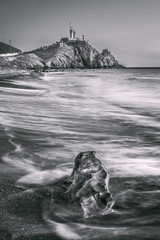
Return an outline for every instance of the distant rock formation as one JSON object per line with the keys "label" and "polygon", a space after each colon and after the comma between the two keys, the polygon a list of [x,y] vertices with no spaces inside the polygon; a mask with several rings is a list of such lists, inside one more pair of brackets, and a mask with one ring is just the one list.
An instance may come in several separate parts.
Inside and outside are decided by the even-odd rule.
{"label": "distant rock formation", "polygon": [[6,56],[0,56],[0,69],[8,68],[15,69],[34,69],[38,71],[39,69],[43,69],[44,68],[44,64],[43,64],[41,59],[37,56],[35,54],[29,53],[31,54],[24,54],[10,55],[6,54]]}
{"label": "distant rock formation", "polygon": [[10,45],[3,42],[0,42],[0,54],[13,53],[17,53],[22,51],[12,46],[10,46]]}
{"label": "distant rock formation", "polygon": [[101,52],[103,53],[98,53],[95,57],[93,63],[93,68],[118,68],[123,67],[119,65],[115,58],[108,49],[106,49]]}
{"label": "distant rock formation", "polygon": [[113,55],[107,49],[100,53],[94,48],[85,41],[80,40],[72,41],[66,38],[62,38],[60,42],[57,43],[50,46],[41,48],[31,51],[31,52],[40,57],[44,61],[47,68],[52,69],[57,68],[55,69],[68,68],[122,68],[122,66],[118,64]]}
{"label": "distant rock formation", "polygon": [[74,166],[73,171],[69,179],[70,187],[69,185],[67,193],[70,200],[74,203],[79,202],[82,208],[84,213],[84,217],[86,218],[98,215],[104,215],[108,214],[111,210],[114,203],[112,196],[109,191],[109,174],[98,158],[96,157],[95,152],[82,152],[76,157]]}
{"label": "distant rock formation", "polygon": [[67,38],[63,38],[59,41],[49,46],[42,47],[31,51],[23,53],[18,51],[14,54],[10,54],[12,53],[0,55],[0,69],[7,67],[7,68],[26,69],[44,70],[74,68],[72,69],[81,68],[122,68],[122,66],[118,64],[117,60],[114,57],[107,49],[102,51],[102,53],[100,53],[87,42],[83,40],[79,40],[71,41]]}

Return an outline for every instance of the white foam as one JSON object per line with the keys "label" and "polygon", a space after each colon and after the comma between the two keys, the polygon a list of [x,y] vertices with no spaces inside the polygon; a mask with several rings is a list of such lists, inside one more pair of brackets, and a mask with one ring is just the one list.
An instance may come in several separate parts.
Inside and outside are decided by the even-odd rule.
{"label": "white foam", "polygon": [[60,178],[70,175],[72,170],[71,168],[62,168],[64,169],[60,169],[46,170],[42,171],[34,170],[34,172],[28,174],[20,178],[17,182],[19,183],[28,184],[45,185],[50,183]]}
{"label": "white foam", "polygon": [[7,163],[8,163],[16,168],[24,171],[25,172],[33,172],[37,171],[37,169],[34,165],[34,162],[32,160],[21,157],[14,156],[14,154],[12,153],[10,154],[6,154],[6,155],[2,157],[2,160]]}
{"label": "white foam", "polygon": [[30,94],[39,93],[45,93],[46,91],[47,90],[36,89],[32,89],[18,88],[10,88],[4,87],[6,88],[1,88],[1,91],[10,93],[14,93],[15,94],[24,92],[26,95],[26,93]]}
{"label": "white foam", "polygon": [[4,125],[4,130],[6,134],[9,138],[9,142],[13,145],[15,149],[8,153],[3,156],[2,159],[4,162],[8,163],[13,166],[26,172],[33,172],[38,169],[34,167],[34,162],[30,159],[24,158],[23,155],[25,149],[20,145],[22,144],[17,144],[14,140],[15,136],[13,130],[12,132],[12,128],[8,126],[6,128]]}
{"label": "white foam", "polygon": [[6,53],[4,54],[0,54],[1,57],[5,57],[14,56],[18,55],[18,53]]}
{"label": "white foam", "polygon": [[70,240],[72,239],[77,240],[82,238],[76,233],[71,228],[68,224],[60,223],[55,222],[51,220],[48,219],[46,220],[51,227],[52,227],[54,233],[55,231],[59,236],[65,238],[63,239],[68,239]]}
{"label": "white foam", "polygon": [[102,159],[107,159],[103,161],[104,164],[112,174],[110,175],[121,176],[150,176],[150,175],[154,176],[158,176],[160,175],[159,166],[160,168],[159,158],[151,155],[154,153],[158,155],[160,154],[158,147],[154,147],[150,148],[141,146],[132,148],[128,148],[128,146],[122,148],[121,144],[119,145],[120,146],[112,144],[107,146],[108,151],[104,153]]}

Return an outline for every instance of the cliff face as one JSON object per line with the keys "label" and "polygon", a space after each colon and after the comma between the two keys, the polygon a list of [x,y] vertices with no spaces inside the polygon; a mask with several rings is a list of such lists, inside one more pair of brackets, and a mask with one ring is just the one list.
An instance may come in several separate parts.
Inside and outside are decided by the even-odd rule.
{"label": "cliff face", "polygon": [[100,53],[94,48],[85,41],[78,40],[76,41],[70,41],[66,38],[60,40],[62,44],[58,42],[52,45],[40,48],[27,53],[18,53],[14,55],[0,55],[0,68],[9,67],[7,68],[28,69],[34,68],[37,69],[45,69],[78,68],[119,68],[121,67],[118,63],[114,57],[107,49],[102,51],[102,53]]}
{"label": "cliff face", "polygon": [[64,47],[58,47],[54,55],[50,58],[45,61],[47,67],[50,68],[82,68],[84,67],[83,62],[81,56],[78,51],[76,47],[75,49],[73,46],[68,45],[64,43],[63,46]]}
{"label": "cliff face", "polygon": [[79,41],[75,42],[70,42],[69,45],[73,46],[78,52],[81,57],[83,67],[86,68],[92,68],[94,64],[94,60],[98,53],[98,51],[87,43],[88,42],[82,41]]}

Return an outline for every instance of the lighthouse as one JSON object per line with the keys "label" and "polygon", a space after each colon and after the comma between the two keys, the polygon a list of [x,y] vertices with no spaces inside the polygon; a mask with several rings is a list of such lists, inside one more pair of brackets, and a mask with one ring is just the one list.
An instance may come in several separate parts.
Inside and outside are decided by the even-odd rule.
{"label": "lighthouse", "polygon": [[72,41],[76,41],[77,40],[76,36],[76,32],[75,31],[71,25],[71,22],[69,25],[69,33],[70,35],[69,40]]}

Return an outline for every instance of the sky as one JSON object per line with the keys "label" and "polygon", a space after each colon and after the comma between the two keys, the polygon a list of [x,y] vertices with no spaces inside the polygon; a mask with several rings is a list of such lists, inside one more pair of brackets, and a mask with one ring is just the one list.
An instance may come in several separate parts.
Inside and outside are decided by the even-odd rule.
{"label": "sky", "polygon": [[109,49],[119,62],[127,67],[160,67],[160,0],[2,0],[0,7],[0,41],[4,39],[7,44],[10,38],[12,41],[12,45],[24,51],[31,50],[43,46],[49,45],[57,41],[62,37],[69,36],[69,21],[80,38],[83,33],[90,44],[100,52],[104,49]]}

